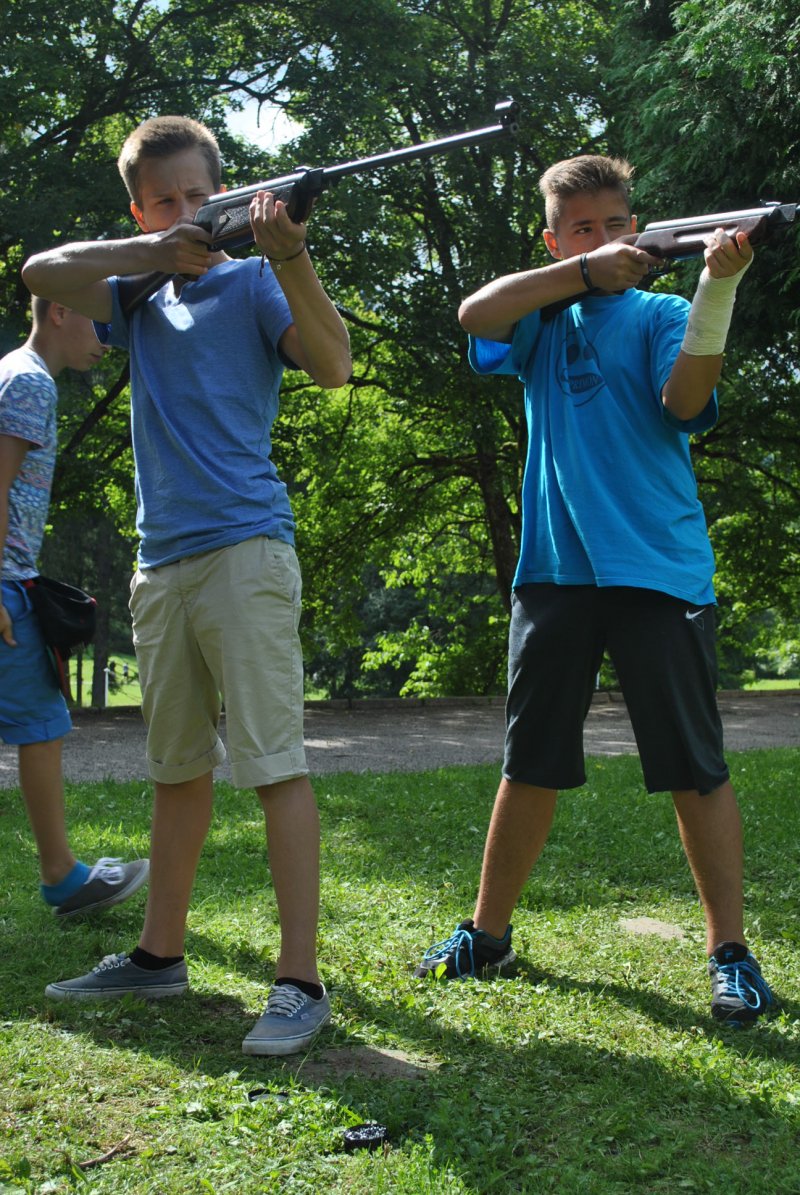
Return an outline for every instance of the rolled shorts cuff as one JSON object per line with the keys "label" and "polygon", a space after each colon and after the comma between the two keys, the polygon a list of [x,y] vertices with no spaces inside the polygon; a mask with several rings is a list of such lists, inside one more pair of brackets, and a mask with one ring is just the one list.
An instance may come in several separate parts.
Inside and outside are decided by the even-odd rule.
{"label": "rolled shorts cuff", "polygon": [[72,728],[72,723],[70,715],[65,705],[63,714],[50,719],[45,719],[16,726],[8,723],[0,724],[0,739],[10,745],[16,745],[20,746],[53,741],[63,738]]}
{"label": "rolled shorts cuff", "polygon": [[148,765],[151,778],[159,783],[176,784],[194,780],[212,770],[226,760],[226,752],[223,742],[218,739],[215,746],[193,759],[180,764],[170,765],[158,762],[148,758]]}
{"label": "rolled shorts cuff", "polygon": [[232,762],[232,775],[234,786],[238,788],[253,788],[270,785],[307,775],[309,770],[307,765],[304,747],[300,747],[295,749],[236,762]]}

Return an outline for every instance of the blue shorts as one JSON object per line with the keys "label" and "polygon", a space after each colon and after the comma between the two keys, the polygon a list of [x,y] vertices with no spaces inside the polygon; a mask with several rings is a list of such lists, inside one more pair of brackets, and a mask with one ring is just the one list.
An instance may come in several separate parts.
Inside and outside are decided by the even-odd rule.
{"label": "blue shorts", "polygon": [[0,636],[0,739],[10,744],[24,745],[62,738],[72,728],[71,718],[43,640],[40,628],[22,582],[2,581],[2,601],[12,621],[16,647],[11,647]]}

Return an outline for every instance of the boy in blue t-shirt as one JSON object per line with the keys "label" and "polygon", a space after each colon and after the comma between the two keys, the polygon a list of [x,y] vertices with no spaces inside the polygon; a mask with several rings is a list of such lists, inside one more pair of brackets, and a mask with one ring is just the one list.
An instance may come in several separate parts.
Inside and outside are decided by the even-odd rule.
{"label": "boy in blue t-shirt", "polygon": [[[203,200],[221,190],[218,144],[206,126],[182,116],[146,120],[126,141],[118,162],[142,236],[58,247],[26,262],[22,275],[34,293],[68,297],[71,305],[97,322],[103,339],[130,351],[132,428],[136,473],[139,566],[131,586],[131,609],[155,797],[151,842],[151,884],[144,930],[134,951],[108,956],[89,974],[47,986],[52,999],[100,999],[128,994],[152,998],[181,994],[189,986],[183,942],[193,880],[212,816],[213,769],[226,755],[217,731],[223,697],[234,785],[255,788],[263,807],[281,934],[276,980],[263,1013],[242,1043],[246,1054],[289,1054],[305,1048],[330,1017],[330,1001],[317,971],[316,942],[319,896],[319,818],[306,763],[303,739],[303,670],[298,632],[301,580],[294,549],[294,523],[286,492],[271,459],[271,438],[284,362],[300,368],[322,387],[341,387],[351,374],[348,332],[318,279],[305,246],[306,228],[290,220],[284,203],[263,191],[251,202],[250,217],[256,248],[271,264],[262,269],[258,258],[235,260],[209,248],[209,235],[190,222]],[[121,306],[118,277],[155,270],[171,279],[129,316]]]}
{"label": "boy in blue t-shirt", "polygon": [[555,264],[499,278],[463,301],[458,317],[470,336],[470,362],[478,372],[516,374],[524,384],[529,441],[522,496],[522,539],[512,598],[506,740],[503,773],[488,834],[475,913],[449,939],[429,949],[415,974],[460,977],[506,968],[514,960],[509,917],[550,830],[558,791],[585,783],[582,730],[604,649],[615,665],[635,733],[647,790],[672,792],[680,834],[705,911],[713,1016],[733,1024],[751,1021],[774,1006],[774,999],[744,941],[741,820],[724,756],[716,692],[713,557],[689,455],[688,434],[709,429],[718,418],[715,391],[737,286],[753,255],[744,233],[731,238],[721,229],[708,238],[703,272],[692,305],[682,298],[635,289],[658,261],[633,244],[637,224],[629,205],[630,166],[622,160],[586,155],[555,164],[540,179],[548,226],[543,236]]}

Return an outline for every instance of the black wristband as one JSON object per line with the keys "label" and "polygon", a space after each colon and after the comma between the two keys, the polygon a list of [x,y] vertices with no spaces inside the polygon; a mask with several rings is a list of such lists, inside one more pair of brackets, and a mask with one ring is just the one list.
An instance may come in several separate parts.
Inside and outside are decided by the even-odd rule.
{"label": "black wristband", "polygon": [[271,257],[267,253],[262,253],[259,275],[261,277],[263,273],[265,261],[270,261],[276,273],[280,271],[283,264],[294,260],[300,256],[307,248],[306,241],[303,239],[297,251],[285,258],[279,259]]}
{"label": "black wristband", "polygon": [[587,290],[591,290],[595,289],[589,273],[587,254],[584,253],[580,255],[579,264],[582,278],[586,286]]}
{"label": "black wristband", "polygon": [[306,247],[306,242],[303,240],[296,251],[290,255],[284,258],[278,259],[265,254],[264,255],[271,263],[280,264],[293,260],[302,254]]}

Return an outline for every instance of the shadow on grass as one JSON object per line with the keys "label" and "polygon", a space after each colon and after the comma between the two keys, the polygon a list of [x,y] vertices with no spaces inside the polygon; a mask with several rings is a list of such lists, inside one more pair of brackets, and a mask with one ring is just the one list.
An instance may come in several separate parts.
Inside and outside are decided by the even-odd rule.
{"label": "shadow on grass", "polygon": [[[432,1136],[435,1164],[455,1169],[472,1189],[483,1192],[519,1189],[520,1166],[552,1176],[561,1156],[577,1154],[612,1182],[661,1176],[669,1163],[678,1166],[690,1140],[715,1167],[732,1147],[748,1149],[748,1188],[756,1191],[782,1156],[789,1164],[796,1141],[790,1118],[782,1115],[767,1091],[757,1097],[730,1083],[730,1053],[743,1059],[797,1059],[797,1045],[772,1034],[769,1024],[737,1032],[699,1021],[686,1006],[654,993],[599,979],[587,981],[522,965],[516,977],[478,984],[409,983],[409,1000],[386,1000],[349,978],[340,978],[333,991],[335,1019],[386,1029],[382,1045],[401,1048],[409,1063],[387,1076],[364,1064],[365,1052],[361,1038],[336,1028],[323,1034],[308,1053],[287,1058],[244,1059],[239,1044],[253,1016],[236,996],[190,993],[180,999],[150,1004],[129,1000],[94,1006],[51,1005],[44,1018],[106,1050],[111,1047],[168,1062],[188,1074],[218,1079],[237,1071],[245,1088],[289,1093],[316,1090],[328,1093],[358,1118],[386,1124],[395,1145]],[[474,1027],[479,1001],[499,988],[518,995],[520,984],[540,994],[543,985],[557,998],[589,993],[676,1032],[725,1041],[726,1051],[687,1057],[686,1067],[667,1067],[657,1059],[598,1044],[537,1035],[534,1006],[527,1041],[504,1041]],[[260,980],[264,967],[243,956],[233,963],[243,978]],[[189,941],[198,956],[208,962],[215,952],[201,933]],[[559,1184],[540,1189],[572,1190],[569,1174],[559,1170]],[[217,957],[230,968],[233,961],[223,953]]]}

